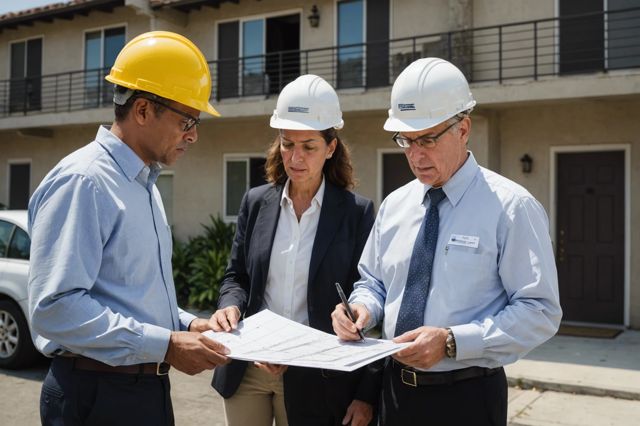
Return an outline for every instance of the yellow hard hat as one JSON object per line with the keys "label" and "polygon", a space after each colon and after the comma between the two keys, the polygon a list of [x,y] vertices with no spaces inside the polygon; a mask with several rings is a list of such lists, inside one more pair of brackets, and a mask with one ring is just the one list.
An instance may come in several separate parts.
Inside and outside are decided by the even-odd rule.
{"label": "yellow hard hat", "polygon": [[163,31],[153,31],[139,35],[126,44],[117,57],[109,75],[105,77],[107,81],[129,89],[145,91],[174,101],[212,115],[221,116],[209,102],[211,91],[211,78],[207,61],[201,52],[190,40],[176,33]]}

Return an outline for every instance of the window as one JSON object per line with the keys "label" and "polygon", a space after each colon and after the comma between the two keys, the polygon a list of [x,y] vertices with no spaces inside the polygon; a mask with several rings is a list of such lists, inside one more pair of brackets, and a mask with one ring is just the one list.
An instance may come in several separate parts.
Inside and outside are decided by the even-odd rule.
{"label": "window", "polygon": [[173,224],[173,172],[161,172],[156,182],[156,186],[160,192],[165,212],[167,222],[171,227]]}
{"label": "window", "polygon": [[264,76],[264,19],[258,19],[243,22],[242,27],[242,56],[245,58],[243,62],[243,95],[255,95],[264,93],[264,84],[263,80]]}
{"label": "window", "polygon": [[0,221],[0,259],[6,256],[8,248],[14,225],[5,221]]}
{"label": "window", "polygon": [[112,87],[109,83],[104,80],[104,76],[113,64],[118,54],[125,44],[125,27],[117,27],[119,28],[102,29],[85,33],[85,58],[84,62],[85,72],[85,106],[92,107],[97,107],[107,105],[111,105],[113,96]]}
{"label": "window", "polygon": [[364,0],[346,0],[338,3],[338,35],[337,33],[338,46],[357,44],[361,46],[355,46],[338,49],[338,77],[337,84],[338,88],[363,87],[364,37]]}
{"label": "window", "polygon": [[249,189],[266,183],[264,167],[266,162],[265,158],[257,155],[232,155],[224,155],[224,215],[226,220],[233,221],[236,219],[242,198],[246,191]]}
{"label": "window", "polygon": [[381,202],[393,191],[416,178],[409,166],[406,156],[401,150],[393,149],[379,151],[378,164],[379,162],[379,201]]}
{"label": "window", "polygon": [[559,28],[559,73],[575,73],[597,71],[608,69],[636,67],[640,65],[639,55],[640,49],[636,41],[640,32],[640,11],[631,9],[640,6],[640,0],[560,0],[558,6],[560,19]]}
{"label": "window", "polygon": [[254,18],[218,23],[218,61],[217,65],[219,98],[271,94],[276,94],[287,84],[300,74],[300,58],[297,52],[300,48],[300,13],[295,13],[279,16]]}
{"label": "window", "polygon": [[640,10],[626,10],[624,9],[636,8],[640,7],[640,0],[607,0],[606,5],[609,12],[607,16],[607,33],[606,37],[607,45],[607,56],[608,68],[612,69],[619,68],[628,68],[640,66],[640,46],[637,41],[640,37]]}
{"label": "window", "polygon": [[9,91],[10,100],[9,105],[10,112],[39,110],[41,107],[42,63],[42,38],[37,38],[24,41],[11,43],[10,48],[10,71],[11,85]]}
{"label": "window", "polygon": [[9,209],[26,209],[28,206],[30,191],[29,192],[30,184],[30,163],[13,163],[9,165]]}
{"label": "window", "polygon": [[7,258],[29,260],[30,250],[30,239],[26,232],[19,227],[15,227],[14,233],[10,243]]}

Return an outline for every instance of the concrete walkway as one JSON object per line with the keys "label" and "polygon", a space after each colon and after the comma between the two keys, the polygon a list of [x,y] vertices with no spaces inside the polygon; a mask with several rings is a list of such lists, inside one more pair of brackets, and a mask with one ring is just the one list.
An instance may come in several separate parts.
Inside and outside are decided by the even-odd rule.
{"label": "concrete walkway", "polygon": [[506,370],[510,385],[522,388],[531,388],[598,396],[606,396],[640,401],[640,331],[627,330],[613,339],[586,338],[565,336],[556,336],[530,353],[523,359],[514,364],[507,366]]}

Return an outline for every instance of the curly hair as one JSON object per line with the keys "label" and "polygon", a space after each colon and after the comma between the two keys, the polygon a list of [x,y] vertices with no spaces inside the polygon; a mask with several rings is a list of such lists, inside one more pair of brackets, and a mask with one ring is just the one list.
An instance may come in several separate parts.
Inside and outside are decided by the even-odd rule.
{"label": "curly hair", "polygon": [[[337,129],[331,128],[319,132],[328,146],[332,140],[336,139],[336,148],[331,158],[327,159],[323,167],[323,172],[328,181],[341,188],[351,190],[355,186],[355,182],[349,147],[339,138]],[[271,145],[267,152],[267,157],[265,166],[266,178],[268,182],[279,185],[284,185],[288,177],[284,167],[280,150],[280,139],[278,135]]]}

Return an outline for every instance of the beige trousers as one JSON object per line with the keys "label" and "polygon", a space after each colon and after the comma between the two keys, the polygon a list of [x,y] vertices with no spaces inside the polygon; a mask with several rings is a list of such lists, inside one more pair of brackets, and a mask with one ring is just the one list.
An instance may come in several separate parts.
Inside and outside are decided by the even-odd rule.
{"label": "beige trousers", "polygon": [[282,376],[275,376],[256,367],[253,363],[249,363],[242,381],[237,391],[233,396],[224,400],[224,407],[227,426],[272,426],[275,418],[275,426],[288,426],[284,400],[283,381]]}

